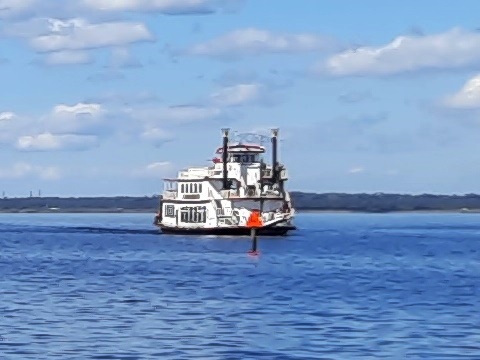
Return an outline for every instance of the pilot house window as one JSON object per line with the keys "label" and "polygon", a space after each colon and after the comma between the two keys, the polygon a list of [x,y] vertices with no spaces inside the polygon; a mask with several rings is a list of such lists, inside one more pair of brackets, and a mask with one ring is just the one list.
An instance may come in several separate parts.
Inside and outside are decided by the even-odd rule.
{"label": "pilot house window", "polygon": [[255,155],[253,154],[245,154],[239,155],[241,154],[236,154],[232,156],[232,161],[238,163],[251,163],[255,162]]}

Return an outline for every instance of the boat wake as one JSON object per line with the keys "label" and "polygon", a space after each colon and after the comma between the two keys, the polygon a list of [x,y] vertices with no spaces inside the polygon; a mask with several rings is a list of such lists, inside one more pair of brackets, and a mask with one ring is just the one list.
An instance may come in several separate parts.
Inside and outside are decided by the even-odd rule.
{"label": "boat wake", "polygon": [[113,228],[90,226],[34,226],[28,225],[24,226],[20,225],[14,225],[0,224],[3,233],[52,233],[56,234],[67,233],[86,233],[93,234],[91,233],[102,234],[122,234],[145,235],[157,235],[162,233],[157,229],[139,229],[117,228]]}

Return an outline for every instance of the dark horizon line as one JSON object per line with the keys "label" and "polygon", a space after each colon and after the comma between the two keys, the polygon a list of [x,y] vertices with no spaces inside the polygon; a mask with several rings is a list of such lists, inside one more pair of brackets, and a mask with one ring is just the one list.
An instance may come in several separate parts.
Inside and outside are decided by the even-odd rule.
{"label": "dark horizon line", "polygon": [[[288,192],[291,194],[318,195],[350,195],[354,196],[358,195],[379,196],[391,195],[398,196],[409,196],[413,197],[420,196],[441,196],[452,197],[475,196],[480,196],[480,192],[476,193],[430,193],[426,192],[422,193],[412,193],[390,192],[317,192],[309,191],[293,190]],[[42,196],[37,195],[27,196],[11,196],[5,195],[4,197],[0,197],[0,200],[11,199],[50,198],[54,198],[69,199],[73,198],[77,199],[88,198],[156,198],[161,196],[161,194],[146,195],[72,195],[40,195]]]}

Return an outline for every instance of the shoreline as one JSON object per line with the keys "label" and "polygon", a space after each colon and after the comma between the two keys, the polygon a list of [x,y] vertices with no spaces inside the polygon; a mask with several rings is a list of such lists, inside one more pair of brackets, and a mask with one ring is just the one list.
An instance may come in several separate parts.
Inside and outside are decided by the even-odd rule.
{"label": "shoreline", "polygon": [[[156,214],[157,210],[153,209],[60,209],[56,210],[36,209],[0,209],[0,214],[152,214],[153,217]],[[423,210],[397,210],[379,211],[357,210],[343,210],[305,209],[295,209],[296,214],[388,214],[411,213],[425,214],[432,213],[472,214],[480,214],[480,209],[457,209],[445,210],[441,209]]]}

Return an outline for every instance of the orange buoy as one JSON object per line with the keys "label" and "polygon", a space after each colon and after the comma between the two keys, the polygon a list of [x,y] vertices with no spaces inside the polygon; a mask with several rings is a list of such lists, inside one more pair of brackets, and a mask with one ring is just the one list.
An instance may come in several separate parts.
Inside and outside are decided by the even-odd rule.
{"label": "orange buoy", "polygon": [[263,227],[263,223],[260,211],[256,210],[252,210],[252,211],[246,225],[247,225],[247,227],[251,229],[252,245],[252,249],[248,252],[250,256],[251,255],[255,256],[259,255],[259,251],[257,249],[257,229]]}
{"label": "orange buoy", "polygon": [[252,211],[246,225],[250,228],[259,228],[263,226],[263,223],[261,215],[259,211],[257,210],[252,210]]}

